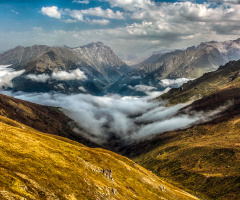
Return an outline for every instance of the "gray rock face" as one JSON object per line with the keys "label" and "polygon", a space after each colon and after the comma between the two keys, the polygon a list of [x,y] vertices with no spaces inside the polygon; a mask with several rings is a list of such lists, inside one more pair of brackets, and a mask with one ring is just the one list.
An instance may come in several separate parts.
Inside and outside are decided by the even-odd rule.
{"label": "gray rock face", "polygon": [[155,77],[162,78],[178,78],[182,77],[197,78],[203,74],[207,72],[215,70],[221,65],[225,64],[231,60],[236,60],[240,59],[240,39],[231,41],[219,42],[214,41],[203,43],[196,47],[190,47],[183,51],[176,51],[165,54],[159,58],[156,62],[144,65],[139,68],[139,71],[145,70],[148,74],[153,73]]}
{"label": "gray rock face", "polygon": [[124,63],[111,49],[100,42],[96,42],[98,43],[92,43],[85,46],[74,48],[71,49],[78,58],[80,58],[90,66],[92,66],[104,76],[109,82],[113,82],[117,80],[123,75],[132,70],[131,69],[131,68]]}
{"label": "gray rock face", "polygon": [[12,64],[12,67],[15,67],[21,63],[25,63],[30,61],[35,58],[41,55],[45,52],[49,50],[50,47],[43,45],[35,45],[31,47],[29,47],[17,46],[16,48],[9,50],[6,52],[0,55],[0,63],[1,65],[5,65]]}

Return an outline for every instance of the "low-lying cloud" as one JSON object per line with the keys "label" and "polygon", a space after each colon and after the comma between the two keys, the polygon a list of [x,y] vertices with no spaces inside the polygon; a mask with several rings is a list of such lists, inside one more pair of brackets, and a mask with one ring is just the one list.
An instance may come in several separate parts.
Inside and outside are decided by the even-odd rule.
{"label": "low-lying cloud", "polygon": [[[88,94],[80,94],[67,96],[63,94],[33,93],[13,93],[12,96],[25,100],[45,105],[62,107],[64,113],[75,121],[81,128],[85,130],[84,136],[97,143],[106,143],[113,137],[128,143],[148,138],[161,133],[189,127],[191,125],[209,120],[214,115],[215,115],[222,110],[227,108],[226,106],[209,113],[205,113],[199,112],[187,114],[183,113],[179,114],[179,110],[186,106],[186,104],[180,104],[170,107],[166,107],[165,102],[161,102],[154,99],[153,100],[154,94],[147,97],[131,97],[129,96],[123,97],[116,95],[99,97]],[[75,129],[77,133],[79,131]]]}
{"label": "low-lying cloud", "polygon": [[183,78],[180,78],[176,79],[164,79],[159,82],[159,84],[163,87],[168,87],[175,88],[180,87],[185,83],[186,83],[191,80],[192,80],[194,79]]}
{"label": "low-lying cloud", "polygon": [[47,82],[47,81],[52,79],[55,80],[65,81],[66,80],[86,80],[87,78],[84,73],[80,69],[76,69],[69,72],[63,71],[52,72],[51,76],[47,74],[41,74],[37,75],[33,74],[28,74],[26,77],[27,79],[31,79],[32,81],[39,82]]}
{"label": "low-lying cloud", "polygon": [[0,65],[0,89],[5,88],[10,88],[14,85],[12,85],[12,81],[15,77],[19,76],[24,73],[24,70],[18,71],[13,70],[15,69],[10,68],[9,69],[10,65]]}

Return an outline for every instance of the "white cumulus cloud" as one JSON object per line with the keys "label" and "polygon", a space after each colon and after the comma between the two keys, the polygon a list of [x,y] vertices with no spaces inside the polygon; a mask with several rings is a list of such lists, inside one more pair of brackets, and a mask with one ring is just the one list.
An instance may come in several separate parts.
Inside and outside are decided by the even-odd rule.
{"label": "white cumulus cloud", "polygon": [[51,7],[42,7],[41,12],[43,15],[46,15],[50,17],[60,19],[61,17],[61,13],[58,8],[57,6],[53,6]]}
{"label": "white cumulus cloud", "polygon": [[107,18],[112,19],[124,19],[123,13],[119,11],[114,12],[113,10],[109,9],[107,9],[105,10],[100,7],[94,7],[96,8],[92,8],[85,10],[75,10],[75,12],[81,13],[81,14],[94,16]]}

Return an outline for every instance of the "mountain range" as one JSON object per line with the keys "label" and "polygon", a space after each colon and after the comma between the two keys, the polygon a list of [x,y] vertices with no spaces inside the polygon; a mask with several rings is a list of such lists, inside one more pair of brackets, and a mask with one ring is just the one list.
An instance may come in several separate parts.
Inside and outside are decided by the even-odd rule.
{"label": "mountain range", "polygon": [[135,92],[132,88],[137,85],[148,85],[156,87],[158,89],[162,89],[162,85],[160,84],[160,80],[165,79],[189,78],[190,79],[197,78],[207,72],[216,70],[220,65],[223,65],[232,60],[236,60],[240,59],[240,39],[235,40],[220,42],[213,41],[199,44],[201,45],[189,47],[185,50],[176,50],[171,52],[155,54],[151,56],[141,63],[137,70],[128,73],[119,79],[119,80],[108,87],[108,91],[110,92],[114,91],[123,95],[129,94],[133,94]]}
{"label": "mountain range", "polygon": [[[31,47],[25,47],[19,46],[0,55],[0,65],[11,65],[11,67],[17,70],[25,70],[22,75],[13,80],[13,90],[28,92],[32,91],[43,92],[53,91],[65,93],[89,93],[97,95],[102,95],[104,92],[104,87],[109,84],[119,79],[124,74],[132,70],[131,68],[124,63],[121,59],[117,57],[111,49],[100,42],[96,42],[80,47],[75,48],[57,47],[51,47],[43,45],[35,45]],[[70,78],[64,79],[60,77],[62,72],[67,72]],[[60,74],[59,76],[51,77],[54,72]],[[73,70],[79,70],[74,72]],[[31,87],[27,86],[31,85]]]}

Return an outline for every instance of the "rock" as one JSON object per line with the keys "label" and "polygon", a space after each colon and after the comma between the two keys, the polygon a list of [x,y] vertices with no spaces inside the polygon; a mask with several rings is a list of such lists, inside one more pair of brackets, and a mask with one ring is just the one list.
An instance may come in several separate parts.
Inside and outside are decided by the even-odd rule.
{"label": "rock", "polygon": [[229,82],[233,81],[234,80],[238,77],[240,73],[238,72],[233,75],[229,77]]}
{"label": "rock", "polygon": [[106,176],[105,177],[111,180],[113,180],[112,174],[112,170],[107,169],[103,169],[102,173]]}
{"label": "rock", "polygon": [[117,193],[117,189],[113,188],[112,187],[112,192],[115,196]]}

